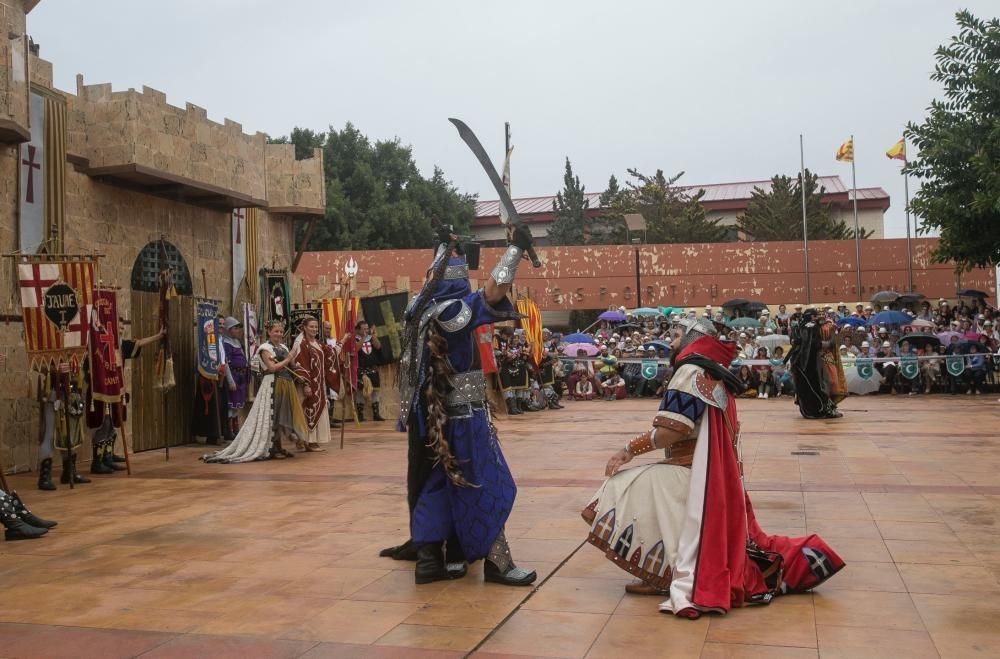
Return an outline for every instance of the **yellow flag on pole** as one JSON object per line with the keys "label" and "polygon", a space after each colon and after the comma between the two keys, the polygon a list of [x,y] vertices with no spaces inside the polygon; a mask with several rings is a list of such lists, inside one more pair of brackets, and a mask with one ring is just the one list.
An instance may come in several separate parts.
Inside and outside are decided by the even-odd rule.
{"label": "yellow flag on pole", "polygon": [[836,155],[836,160],[842,162],[853,162],[854,154],[853,138],[850,138],[842,144],[838,149]]}
{"label": "yellow flag on pole", "polygon": [[905,138],[903,138],[886,151],[886,155],[888,158],[906,161],[906,147]]}

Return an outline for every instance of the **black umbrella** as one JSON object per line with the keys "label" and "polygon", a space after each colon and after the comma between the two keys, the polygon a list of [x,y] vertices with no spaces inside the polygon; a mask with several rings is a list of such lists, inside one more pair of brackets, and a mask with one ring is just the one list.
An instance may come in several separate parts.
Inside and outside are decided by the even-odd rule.
{"label": "black umbrella", "polygon": [[963,297],[970,297],[982,299],[989,297],[989,294],[985,292],[973,289],[966,289],[958,292],[956,296]]}
{"label": "black umbrella", "polygon": [[918,293],[904,293],[895,300],[899,305],[906,305],[918,303],[926,299],[925,295]]}
{"label": "black umbrella", "polygon": [[755,314],[767,309],[767,305],[763,303],[759,302],[748,302],[742,309],[748,314]]}
{"label": "black umbrella", "polygon": [[878,303],[883,304],[895,302],[900,296],[900,294],[894,291],[881,291],[872,296],[870,301],[873,303]]}
{"label": "black umbrella", "polygon": [[638,325],[631,323],[624,323],[616,326],[615,330],[620,333],[629,332],[642,332],[643,328]]}
{"label": "black umbrella", "polygon": [[941,343],[940,339],[935,335],[926,333],[913,333],[904,336],[900,339],[900,343],[907,341],[913,346],[920,349],[926,349],[927,345],[937,346]]}
{"label": "black umbrella", "polygon": [[735,308],[742,307],[750,303],[750,301],[742,298],[735,298],[722,303],[722,308]]}

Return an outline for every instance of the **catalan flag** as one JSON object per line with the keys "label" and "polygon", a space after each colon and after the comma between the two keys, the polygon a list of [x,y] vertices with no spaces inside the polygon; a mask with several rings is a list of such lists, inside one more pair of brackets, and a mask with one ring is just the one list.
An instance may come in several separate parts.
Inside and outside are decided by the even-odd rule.
{"label": "catalan flag", "polygon": [[543,355],[541,318],[539,310],[535,302],[526,298],[516,300],[517,312],[522,315],[520,323],[524,333],[524,337],[530,344],[530,357],[536,368],[540,363]]}
{"label": "catalan flag", "polygon": [[902,138],[895,144],[891,148],[886,151],[886,155],[888,158],[906,161],[906,147],[905,138]]}
{"label": "catalan flag", "polygon": [[851,137],[838,148],[836,155],[836,160],[842,162],[853,162],[854,158],[854,152],[853,137]]}
{"label": "catalan flag", "polygon": [[25,332],[25,346],[31,370],[43,370],[53,363],[65,360],[81,359],[87,353],[90,330],[90,321],[94,298],[94,261],[90,259],[72,259],[60,262],[34,258],[17,263]]}
{"label": "catalan flag", "polygon": [[351,296],[348,302],[347,314],[344,313],[344,299],[326,299],[322,301],[323,319],[331,324],[330,337],[340,343],[353,334],[354,325],[358,316],[360,298]]}

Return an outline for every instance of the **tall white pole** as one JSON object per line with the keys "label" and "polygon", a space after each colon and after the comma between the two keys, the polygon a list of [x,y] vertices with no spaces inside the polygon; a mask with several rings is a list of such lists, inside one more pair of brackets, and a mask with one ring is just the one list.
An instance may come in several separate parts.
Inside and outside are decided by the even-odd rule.
{"label": "tall white pole", "polygon": [[804,162],[804,148],[803,135],[800,133],[800,183],[802,207],[803,235],[804,257],[805,291],[805,301],[807,305],[811,303],[811,290],[809,264],[808,243],[807,217],[806,198],[805,186],[806,184]]}
{"label": "tall white pole", "polygon": [[851,160],[852,168],[853,208],[854,215],[856,254],[857,274],[857,289],[858,301],[863,300],[864,293],[862,288],[861,265],[860,238],[860,233],[858,215],[858,207],[855,163],[857,150],[854,141],[854,136],[851,134],[851,142],[853,151]]}
{"label": "tall white pole", "polygon": [[[904,184],[906,227],[907,263],[908,280],[909,292],[914,292],[913,271],[912,266],[913,262],[911,240],[909,200],[908,181],[908,174],[904,172]],[[904,169],[906,165],[906,161],[904,157]]]}

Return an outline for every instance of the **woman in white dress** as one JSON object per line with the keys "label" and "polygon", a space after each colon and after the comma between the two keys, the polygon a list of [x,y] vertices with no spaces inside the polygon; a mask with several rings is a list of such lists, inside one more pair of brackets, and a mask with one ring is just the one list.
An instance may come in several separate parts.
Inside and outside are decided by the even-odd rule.
{"label": "woman in white dress", "polygon": [[269,340],[261,345],[253,361],[259,360],[264,375],[247,418],[233,442],[223,450],[201,457],[205,462],[240,463],[264,459],[293,457],[292,453],[282,447],[282,438],[296,441],[307,436],[308,431],[293,379],[296,375],[289,369],[297,355],[296,348],[290,351],[282,342],[284,327],[280,321],[272,321],[266,328]]}

